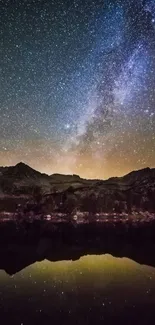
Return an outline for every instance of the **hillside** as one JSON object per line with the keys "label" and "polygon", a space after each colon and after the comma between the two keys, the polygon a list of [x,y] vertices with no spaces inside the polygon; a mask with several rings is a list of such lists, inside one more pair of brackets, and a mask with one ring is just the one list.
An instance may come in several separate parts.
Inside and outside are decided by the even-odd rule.
{"label": "hillside", "polygon": [[51,204],[53,210],[71,212],[73,208],[77,207],[80,211],[99,212],[116,211],[116,212],[136,210],[155,211],[155,168],[147,168],[132,172],[122,177],[117,177],[106,180],[89,180],[80,178],[78,175],[66,175],[56,174],[50,175],[43,174],[35,170],[23,163],[18,163],[17,165],[9,167],[0,167],[0,211],[15,211],[18,204],[24,204],[28,201],[35,201],[36,195],[41,195],[40,202],[45,206]]}

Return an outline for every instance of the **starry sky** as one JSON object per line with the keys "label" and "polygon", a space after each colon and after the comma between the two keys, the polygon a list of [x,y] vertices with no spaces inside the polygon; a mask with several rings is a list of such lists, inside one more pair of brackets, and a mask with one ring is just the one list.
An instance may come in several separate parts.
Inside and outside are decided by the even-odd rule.
{"label": "starry sky", "polygon": [[1,0],[0,5],[0,166],[13,165],[21,161],[42,172],[50,174],[57,172],[67,174],[74,173],[86,178],[107,178],[113,176],[120,176],[134,169],[155,166],[155,0],[64,0]]}

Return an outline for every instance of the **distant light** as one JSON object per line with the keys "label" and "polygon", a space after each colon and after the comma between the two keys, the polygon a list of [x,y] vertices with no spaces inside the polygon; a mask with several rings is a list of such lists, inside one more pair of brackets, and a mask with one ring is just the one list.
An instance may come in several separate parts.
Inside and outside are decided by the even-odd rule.
{"label": "distant light", "polygon": [[51,215],[47,215],[46,218],[46,220],[51,220]]}

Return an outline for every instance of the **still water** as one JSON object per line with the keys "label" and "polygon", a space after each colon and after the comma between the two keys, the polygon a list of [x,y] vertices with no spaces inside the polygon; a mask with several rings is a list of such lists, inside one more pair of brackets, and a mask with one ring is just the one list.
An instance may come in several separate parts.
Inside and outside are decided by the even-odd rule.
{"label": "still water", "polygon": [[54,324],[113,324],[113,322],[121,324],[146,324],[151,325],[155,324],[155,268],[139,264],[127,258],[116,258],[110,255],[89,255],[81,257],[78,261],[68,261],[52,262],[45,260],[41,262],[37,262],[29,266],[12,276],[8,275],[4,270],[0,270],[0,324],[4,325],[11,324],[21,325]]}

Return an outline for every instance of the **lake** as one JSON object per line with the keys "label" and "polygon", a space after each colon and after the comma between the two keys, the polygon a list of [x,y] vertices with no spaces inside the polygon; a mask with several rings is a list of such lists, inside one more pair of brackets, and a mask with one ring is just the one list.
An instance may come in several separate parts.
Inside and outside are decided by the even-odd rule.
{"label": "lake", "polygon": [[113,324],[114,322],[120,324],[145,324],[150,325],[155,324],[155,268],[148,266],[139,264],[128,258],[117,258],[108,254],[103,255],[88,255],[74,261],[61,261],[53,262],[46,260],[32,264],[14,275],[10,276],[4,270],[0,270],[0,324],[24,325],[73,324]]}

